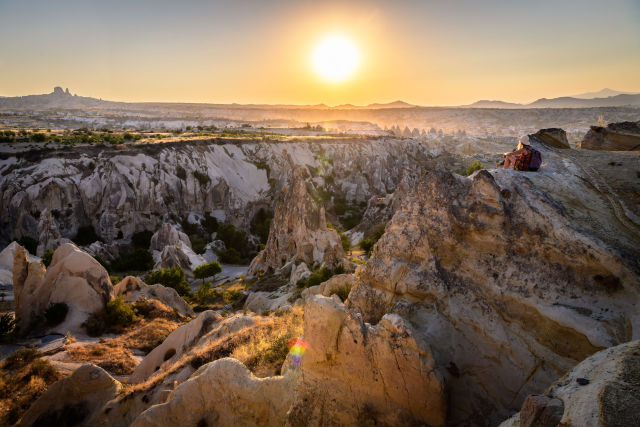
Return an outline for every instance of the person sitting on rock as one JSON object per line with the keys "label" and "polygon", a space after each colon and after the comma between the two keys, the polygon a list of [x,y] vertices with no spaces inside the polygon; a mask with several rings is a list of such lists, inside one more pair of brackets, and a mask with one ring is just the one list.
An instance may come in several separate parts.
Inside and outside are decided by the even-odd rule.
{"label": "person sitting on rock", "polygon": [[519,171],[537,171],[540,165],[540,155],[538,151],[520,141],[517,147],[513,152],[505,153],[503,154],[504,162],[504,168],[509,169],[513,169]]}

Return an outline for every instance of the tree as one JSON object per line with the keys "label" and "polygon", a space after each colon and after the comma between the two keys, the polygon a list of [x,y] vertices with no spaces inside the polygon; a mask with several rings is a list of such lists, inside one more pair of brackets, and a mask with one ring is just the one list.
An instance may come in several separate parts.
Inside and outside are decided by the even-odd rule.
{"label": "tree", "polygon": [[204,279],[210,277],[214,276],[222,271],[220,264],[216,261],[206,263],[199,266],[194,269],[194,277],[201,279],[204,285]]}

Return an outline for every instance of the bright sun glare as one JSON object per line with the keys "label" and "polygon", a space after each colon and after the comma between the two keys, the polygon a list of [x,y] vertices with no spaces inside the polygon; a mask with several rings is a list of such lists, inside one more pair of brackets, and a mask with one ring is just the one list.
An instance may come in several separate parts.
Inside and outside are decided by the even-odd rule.
{"label": "bright sun glare", "polygon": [[334,35],[325,38],[318,43],[313,52],[312,63],[315,70],[321,77],[330,82],[342,82],[351,76],[357,68],[359,60],[359,52],[354,42],[346,37],[338,35]]}

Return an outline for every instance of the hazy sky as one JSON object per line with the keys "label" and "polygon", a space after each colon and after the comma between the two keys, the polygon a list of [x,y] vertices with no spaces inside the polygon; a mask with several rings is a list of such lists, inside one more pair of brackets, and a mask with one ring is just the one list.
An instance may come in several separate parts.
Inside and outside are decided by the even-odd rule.
{"label": "hazy sky", "polygon": [[[605,88],[640,92],[640,0],[543,0],[301,1],[139,1],[58,1],[0,0],[0,95],[9,96],[51,92],[54,85],[69,87],[72,93],[123,101],[166,101],[262,103],[326,104],[385,102],[399,99],[422,105],[456,105],[486,98],[526,103],[541,97],[568,95]],[[338,33],[351,39],[360,51],[360,64],[352,78],[340,83],[326,83],[313,71],[310,58],[315,45],[326,35]]]}

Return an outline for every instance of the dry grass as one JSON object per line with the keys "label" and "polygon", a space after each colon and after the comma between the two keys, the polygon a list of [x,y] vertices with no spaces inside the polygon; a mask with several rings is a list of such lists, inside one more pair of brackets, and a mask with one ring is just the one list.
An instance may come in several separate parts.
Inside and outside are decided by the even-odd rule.
{"label": "dry grass", "polygon": [[67,356],[69,361],[84,363],[91,363],[101,367],[113,375],[127,375],[132,373],[136,366],[135,360],[133,359],[131,351],[115,340],[106,340],[102,343],[98,343],[72,346],[67,348]]}
{"label": "dry grass", "polygon": [[124,347],[131,349],[137,349],[142,351],[146,354],[162,343],[170,333],[174,331],[181,324],[174,321],[160,318],[156,318],[138,328],[131,331],[119,337],[107,341],[119,342]]}
{"label": "dry grass", "polygon": [[24,348],[15,352],[0,363],[0,425],[13,425],[21,418],[23,414],[34,401],[47,390],[50,385],[63,377],[47,360],[41,358],[41,354],[35,349]]}
{"label": "dry grass", "polygon": [[288,312],[277,312],[267,317],[257,318],[255,324],[234,333],[209,342],[206,346],[186,351],[170,368],[153,376],[149,380],[123,390],[119,400],[124,401],[140,393],[144,394],[163,382],[167,377],[188,365],[195,369],[206,364],[224,357],[235,357],[247,364],[255,375],[262,377],[278,374],[288,352],[287,344],[289,339],[299,336],[302,332],[302,309],[295,308]]}
{"label": "dry grass", "polygon": [[264,377],[278,375],[288,353],[288,342],[293,338],[301,336],[303,332],[303,310],[296,307],[287,312],[278,311],[271,313],[269,317],[273,322],[271,328],[258,329],[247,341],[235,347],[230,356],[242,362],[258,377]]}

